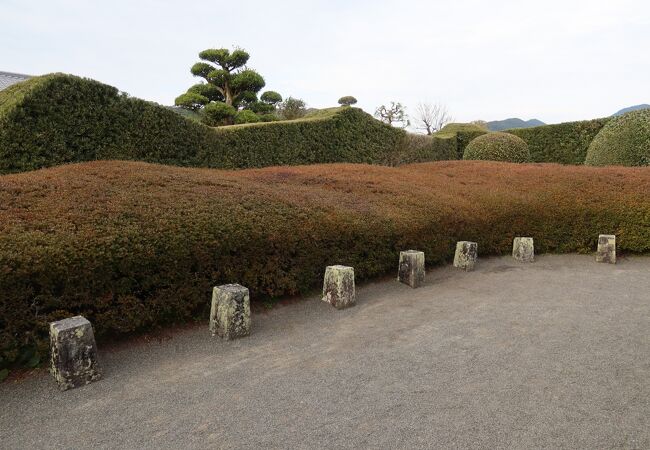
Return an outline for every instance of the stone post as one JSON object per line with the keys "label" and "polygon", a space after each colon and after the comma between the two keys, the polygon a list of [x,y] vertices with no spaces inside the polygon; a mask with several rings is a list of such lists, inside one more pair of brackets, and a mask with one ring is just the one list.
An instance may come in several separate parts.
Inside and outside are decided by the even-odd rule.
{"label": "stone post", "polygon": [[326,267],[324,279],[322,300],[329,303],[337,309],[342,309],[354,305],[356,301],[355,292],[354,269],[351,267],[339,265]]}
{"label": "stone post", "polygon": [[598,246],[596,260],[598,262],[616,264],[616,239],[615,235],[599,235]]}
{"label": "stone post", "polygon": [[73,317],[50,323],[51,372],[62,391],[88,384],[101,378],[101,374],[97,360],[97,349],[92,326],[88,320],[81,316]]}
{"label": "stone post", "polygon": [[475,265],[477,257],[477,243],[473,242],[465,241],[461,241],[457,243],[453,266],[459,268],[463,269],[466,271],[470,271],[474,270]]}
{"label": "stone post", "polygon": [[423,285],[425,280],[425,257],[424,252],[413,250],[409,250],[405,251],[401,251],[399,258],[398,281],[406,284],[413,288],[419,287]]}
{"label": "stone post", "polygon": [[228,340],[249,335],[251,327],[250,304],[250,297],[248,289],[238,284],[228,284],[214,287],[213,291],[211,307],[209,327],[210,331],[213,336],[217,335]]}
{"label": "stone post", "polygon": [[519,261],[528,263],[530,262],[534,262],[534,242],[532,237],[515,237],[513,243],[513,250],[512,254],[513,258]]}

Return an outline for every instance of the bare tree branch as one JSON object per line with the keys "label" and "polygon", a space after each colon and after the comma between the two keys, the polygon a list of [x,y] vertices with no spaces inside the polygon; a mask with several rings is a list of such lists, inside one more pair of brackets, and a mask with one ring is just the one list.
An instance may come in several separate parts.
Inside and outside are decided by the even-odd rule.
{"label": "bare tree branch", "polygon": [[430,104],[432,103],[422,102],[416,108],[416,120],[418,125],[417,128],[426,132],[428,136],[439,130],[446,124],[454,120],[453,118],[449,113],[445,105],[438,103]]}

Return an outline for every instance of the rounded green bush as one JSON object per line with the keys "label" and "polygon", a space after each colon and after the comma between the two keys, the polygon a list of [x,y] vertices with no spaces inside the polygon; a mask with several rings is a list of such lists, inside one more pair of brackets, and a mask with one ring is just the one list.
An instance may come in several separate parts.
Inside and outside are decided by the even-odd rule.
{"label": "rounded green bush", "polygon": [[519,137],[507,133],[499,132],[494,132],[481,135],[472,140],[465,149],[463,156],[463,160],[484,160],[514,162],[525,162],[530,161],[530,154],[527,143]]}
{"label": "rounded green bush", "polygon": [[222,125],[233,119],[238,111],[234,107],[222,102],[211,102],[206,105],[203,110],[203,119],[204,123],[210,126],[217,126]]}
{"label": "rounded green bush", "polygon": [[255,123],[260,121],[260,117],[254,112],[250,110],[240,110],[235,116],[234,120],[235,124]]}
{"label": "rounded green bush", "polygon": [[610,120],[595,137],[588,149],[585,161],[585,165],[599,166],[612,165],[635,166],[650,166],[650,109],[645,109],[628,113]]}

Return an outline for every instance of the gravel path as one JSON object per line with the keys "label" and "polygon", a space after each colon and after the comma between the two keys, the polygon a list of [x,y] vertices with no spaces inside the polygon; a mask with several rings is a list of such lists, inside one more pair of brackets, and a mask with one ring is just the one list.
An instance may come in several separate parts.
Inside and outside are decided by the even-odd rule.
{"label": "gravel path", "polygon": [[47,373],[0,385],[0,448],[403,448],[407,447],[508,448],[650,448],[650,257],[623,258],[617,266],[595,263],[592,256],[548,255],[527,266],[506,258],[481,259],[475,272],[463,273],[448,267],[430,270],[425,287],[415,290],[388,279],[358,288],[358,306],[339,312],[314,297],[253,316],[253,335],[230,343],[212,339],[204,326],[179,331],[163,342],[135,342],[100,354],[105,379],[85,387],[61,393]]}

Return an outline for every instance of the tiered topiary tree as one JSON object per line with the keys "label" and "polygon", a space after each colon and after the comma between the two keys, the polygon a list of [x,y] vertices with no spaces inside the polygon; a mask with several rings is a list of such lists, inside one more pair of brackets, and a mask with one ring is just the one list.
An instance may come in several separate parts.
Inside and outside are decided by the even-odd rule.
{"label": "tiered topiary tree", "polygon": [[350,106],[357,103],[357,99],[355,97],[351,96],[342,96],[338,101],[339,104],[343,106]]}
{"label": "tiered topiary tree", "polygon": [[611,119],[599,132],[589,146],[585,161],[586,165],[600,166],[611,165],[636,166],[650,166],[650,109],[645,109],[628,113]]}
{"label": "tiered topiary tree", "polygon": [[[198,53],[201,60],[192,66],[191,73],[195,76],[203,78],[206,82],[194,85],[185,93],[175,99],[175,104],[180,107],[195,111],[202,110],[205,123],[213,126],[233,123],[239,109],[248,109],[254,114],[269,114],[273,112],[282,98],[276,91],[266,91],[258,101],[257,94],[265,85],[263,77],[254,70],[246,67],[250,55],[242,49],[236,49],[231,52],[227,49],[221,49],[208,49]],[[254,117],[250,114],[245,114],[241,120],[260,121],[259,117]]]}
{"label": "tiered topiary tree", "polygon": [[520,163],[530,161],[530,155],[528,147],[525,141],[518,137],[507,133],[499,132],[494,132],[481,135],[473,139],[466,147],[463,156],[463,160],[484,160],[514,162]]}

